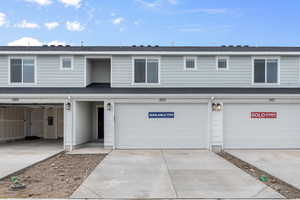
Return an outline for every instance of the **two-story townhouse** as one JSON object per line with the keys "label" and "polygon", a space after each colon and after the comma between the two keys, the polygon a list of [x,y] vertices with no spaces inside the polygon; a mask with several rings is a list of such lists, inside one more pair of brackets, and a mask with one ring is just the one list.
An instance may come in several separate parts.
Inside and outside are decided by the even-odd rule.
{"label": "two-story townhouse", "polygon": [[103,142],[104,146],[123,149],[140,148],[162,149],[166,148],[199,149],[269,148],[276,149],[300,148],[300,47],[260,47],[238,46],[202,47],[119,46],[89,46],[85,47],[69,46],[15,47],[1,46],[0,54],[0,140],[9,140],[33,136],[45,138],[64,138],[64,148],[69,150],[81,144],[95,140]]}

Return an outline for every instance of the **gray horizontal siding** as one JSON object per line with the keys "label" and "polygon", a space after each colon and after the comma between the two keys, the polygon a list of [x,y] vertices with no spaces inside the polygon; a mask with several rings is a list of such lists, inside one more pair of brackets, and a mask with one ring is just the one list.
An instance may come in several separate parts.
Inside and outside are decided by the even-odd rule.
{"label": "gray horizontal siding", "polygon": [[[60,70],[60,56],[50,56],[38,55],[36,57],[37,85],[30,85],[30,87],[84,87],[84,56],[74,56],[74,66],[73,70]],[[9,87],[8,80],[8,56],[0,56],[0,87]]]}
{"label": "gray horizontal siding", "polygon": [[[184,70],[183,56],[162,56],[160,66],[160,84],[148,86],[146,85],[132,85],[132,60],[131,56],[113,56],[112,61],[112,87],[188,87],[265,87],[261,85],[252,85],[252,60],[251,56],[230,56],[229,61],[229,70],[218,71],[216,68],[216,61],[214,56],[197,56],[197,70],[189,71]],[[280,64],[281,72],[280,78],[282,84],[273,86],[267,85],[266,87],[299,87],[299,57],[286,56],[281,58],[281,66]]]}
{"label": "gray horizontal siding", "polygon": [[84,57],[82,56],[74,56],[74,63],[73,70],[61,70],[60,67],[60,57],[56,56],[38,56],[37,63],[38,71],[37,76],[38,84],[39,86],[52,87],[58,86],[61,87],[82,87],[84,84]]}

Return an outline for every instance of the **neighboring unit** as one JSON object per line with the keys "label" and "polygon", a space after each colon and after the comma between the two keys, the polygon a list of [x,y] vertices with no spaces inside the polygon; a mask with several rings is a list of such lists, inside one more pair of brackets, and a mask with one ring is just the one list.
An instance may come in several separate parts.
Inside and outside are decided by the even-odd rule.
{"label": "neighboring unit", "polygon": [[63,138],[65,150],[70,150],[88,142],[96,141],[109,148],[128,149],[210,149],[292,149],[300,148],[300,124],[297,119],[300,114],[300,47],[263,47],[235,46],[210,47],[108,46],[92,46],[88,47],[66,46],[18,47],[1,46],[0,54],[0,142],[28,137],[36,137],[48,139],[56,139]]}

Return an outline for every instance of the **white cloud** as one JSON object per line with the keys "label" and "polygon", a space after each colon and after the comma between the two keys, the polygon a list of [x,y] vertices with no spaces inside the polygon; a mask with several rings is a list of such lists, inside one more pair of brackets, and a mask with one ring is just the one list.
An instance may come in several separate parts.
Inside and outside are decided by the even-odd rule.
{"label": "white cloud", "polygon": [[83,31],[84,29],[84,28],[79,22],[75,21],[72,21],[74,22],[67,21],[66,24],[67,29],[70,31]]}
{"label": "white cloud", "polygon": [[68,7],[69,6],[74,6],[75,8],[79,8],[81,5],[81,0],[59,0],[60,2],[64,4],[64,5]]}
{"label": "white cloud", "polygon": [[26,2],[35,3],[36,3],[42,6],[50,5],[52,2],[51,0],[25,0]]}
{"label": "white cloud", "polygon": [[6,24],[7,23],[6,20],[6,15],[5,14],[0,12],[0,27]]}
{"label": "white cloud", "polygon": [[112,22],[114,24],[121,24],[124,20],[124,18],[120,17],[113,19]]}
{"label": "white cloud", "polygon": [[32,29],[39,28],[39,25],[35,23],[27,22],[26,20],[22,20],[21,22],[15,25],[15,27],[19,28],[23,28]]}
{"label": "white cloud", "polygon": [[134,21],[133,24],[136,25],[140,25],[140,21]]}
{"label": "white cloud", "polygon": [[62,41],[61,41],[53,40],[55,41],[48,42],[47,45],[53,45],[57,46],[60,45],[64,45],[62,46],[66,45],[66,42]]}
{"label": "white cloud", "polygon": [[149,2],[145,0],[134,0],[137,2],[141,4],[146,7],[150,8],[154,8],[160,6],[161,5],[161,1],[157,0],[155,1]]}
{"label": "white cloud", "polygon": [[62,41],[52,40],[54,41],[46,42],[42,42],[39,40],[35,38],[27,37],[23,37],[21,38],[16,40],[8,43],[8,46],[42,46],[43,44],[52,45],[58,46],[59,45],[66,45],[66,42]]}
{"label": "white cloud", "polygon": [[178,1],[176,0],[167,0],[169,3],[174,5],[178,3]]}
{"label": "white cloud", "polygon": [[147,0],[134,0],[137,2],[146,7],[151,8],[156,8],[160,7],[164,4],[166,3],[169,4],[174,5],[178,4],[178,0],[149,0],[151,1]]}
{"label": "white cloud", "polygon": [[23,37],[19,39],[11,42],[7,44],[9,45],[7,46],[41,46],[42,44],[42,42],[41,42],[37,39],[29,37]]}
{"label": "white cloud", "polygon": [[56,28],[60,25],[59,24],[58,22],[48,22],[44,24],[47,28],[47,29],[51,30]]}
{"label": "white cloud", "polygon": [[210,9],[202,8],[198,8],[200,9],[196,9],[184,10],[179,13],[183,13],[185,14],[189,13],[191,14],[195,13],[199,13],[214,14],[222,14],[227,13],[227,9],[223,8],[208,8]]}

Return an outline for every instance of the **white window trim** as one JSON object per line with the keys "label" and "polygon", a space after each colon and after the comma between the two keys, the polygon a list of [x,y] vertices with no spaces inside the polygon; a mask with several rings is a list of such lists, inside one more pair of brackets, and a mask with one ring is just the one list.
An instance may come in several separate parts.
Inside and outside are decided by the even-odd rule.
{"label": "white window trim", "polygon": [[[192,71],[197,70],[197,56],[184,56],[184,60],[183,58],[184,62],[184,70],[188,71]],[[195,67],[193,68],[187,68],[186,65],[186,60],[188,59],[193,59],[195,64]]]}
{"label": "white window trim", "polygon": [[[20,87],[25,86],[25,87],[32,86],[37,84],[37,57],[35,56],[8,56],[8,85],[11,86],[16,86]],[[34,82],[32,83],[24,83],[23,80],[23,59],[33,59],[34,63]],[[15,82],[11,82],[11,59],[21,59],[22,61],[22,82],[16,83]]]}
{"label": "white window trim", "polygon": [[[60,70],[73,70],[74,68],[74,56],[60,56]],[[66,58],[70,58],[71,60],[71,68],[63,68],[63,59],[65,59]]]}
{"label": "white window trim", "polygon": [[[216,56],[216,60],[215,58],[216,63],[216,67],[217,71],[225,71],[229,70],[229,63],[230,57],[228,56]],[[221,59],[225,59],[226,61],[226,68],[219,68],[218,65],[218,60]]]}
{"label": "white window trim", "polygon": [[[146,56],[148,57],[133,56],[135,57],[132,57],[132,85],[142,85],[140,86],[147,85],[159,85],[160,83],[160,69],[161,57],[150,57]],[[135,79],[134,81],[135,76],[134,71],[135,71],[134,68],[135,59],[146,59],[146,64],[148,59],[157,59],[158,61],[158,83],[146,83],[148,82],[142,83],[135,83]],[[146,81],[147,79],[147,69],[145,70],[146,76]]]}
{"label": "white window trim", "polygon": [[[252,63],[252,85],[258,85],[262,86],[267,85],[280,85],[280,70],[281,72],[280,67],[281,69],[280,64],[281,66],[280,58],[281,60],[280,56],[271,57],[269,56],[265,57],[259,56],[253,56],[251,57]],[[268,82],[262,83],[255,83],[254,80],[254,60],[257,59],[262,59],[266,60],[271,59],[276,59],[277,61],[278,66],[277,71],[277,83],[266,83]],[[265,71],[265,81],[267,80],[266,75],[267,77],[267,71]],[[266,68],[266,65],[265,66]]]}

